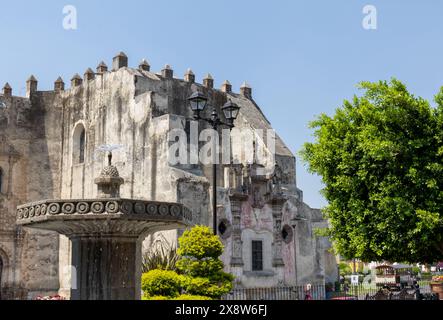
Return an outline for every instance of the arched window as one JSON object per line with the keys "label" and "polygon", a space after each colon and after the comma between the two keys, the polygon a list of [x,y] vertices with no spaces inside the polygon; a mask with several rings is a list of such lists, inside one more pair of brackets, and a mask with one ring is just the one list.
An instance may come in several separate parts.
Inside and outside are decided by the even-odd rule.
{"label": "arched window", "polygon": [[84,163],[85,149],[85,130],[83,129],[80,135],[79,148],[79,163]]}
{"label": "arched window", "polygon": [[3,171],[1,167],[0,168],[0,193],[3,193]]}
{"label": "arched window", "polygon": [[86,132],[84,127],[82,124],[78,124],[75,128],[73,135],[73,164],[83,164],[85,161],[86,138]]}

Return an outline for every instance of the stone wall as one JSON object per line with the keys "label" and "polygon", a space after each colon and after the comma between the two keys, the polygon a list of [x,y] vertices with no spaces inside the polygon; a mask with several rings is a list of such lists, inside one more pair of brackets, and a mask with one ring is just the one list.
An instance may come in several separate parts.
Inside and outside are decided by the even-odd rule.
{"label": "stone wall", "polygon": [[[57,292],[58,284],[58,235],[48,232],[37,232],[16,227],[15,222],[16,207],[25,202],[48,198],[56,198],[60,196],[58,185],[60,177],[60,127],[56,126],[59,117],[58,110],[44,107],[52,107],[51,95],[48,96],[44,93],[35,93],[28,98],[0,96],[0,100],[5,104],[6,108],[0,108],[0,119],[3,119],[0,128],[0,166],[3,172],[3,183],[0,198],[0,251],[2,251],[2,260],[6,262],[7,266],[2,279],[2,289],[6,288],[3,295],[12,298],[27,298],[40,293],[44,294]],[[42,175],[43,170],[46,174]]]}

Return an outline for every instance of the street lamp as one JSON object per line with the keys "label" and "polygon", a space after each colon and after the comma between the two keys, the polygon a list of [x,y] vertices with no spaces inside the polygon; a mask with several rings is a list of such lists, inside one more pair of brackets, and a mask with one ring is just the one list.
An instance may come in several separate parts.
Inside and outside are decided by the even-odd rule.
{"label": "street lamp", "polygon": [[[197,91],[192,94],[188,99],[192,110],[194,114],[194,119],[204,121],[210,124],[214,130],[218,130],[218,126],[226,126],[230,128],[230,129],[234,128],[234,122],[237,118],[239,113],[240,107],[236,104],[230,100],[221,108],[226,119],[226,122],[223,122],[214,107],[211,118],[205,118],[201,116],[201,112],[203,112],[207,105],[208,99],[203,93]],[[214,155],[213,160],[214,160],[213,167],[213,226],[214,234],[217,235],[217,165],[215,160],[216,148],[213,148]]]}

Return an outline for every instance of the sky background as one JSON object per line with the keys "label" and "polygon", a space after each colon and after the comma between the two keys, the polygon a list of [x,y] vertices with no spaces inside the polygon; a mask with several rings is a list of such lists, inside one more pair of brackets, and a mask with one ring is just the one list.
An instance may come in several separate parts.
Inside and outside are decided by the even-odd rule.
{"label": "sky background", "polygon": [[[129,56],[129,65],[135,68],[143,57],[150,62],[152,72],[160,71],[165,64],[170,64],[180,78],[190,66],[193,70],[199,83],[208,71],[214,76],[216,88],[227,78],[237,93],[242,82],[247,80],[253,88],[253,96],[278,133],[294,153],[299,151],[304,142],[312,140],[312,130],[308,130],[307,123],[323,112],[331,115],[344,101],[359,93],[355,85],[362,80],[375,81],[395,77],[403,81],[414,94],[431,100],[443,84],[443,1],[439,0],[321,0],[277,0],[273,1],[247,0],[240,1],[176,0],[148,1],[130,0],[122,1],[74,0],[8,1],[0,0],[0,86],[9,81],[16,95],[25,95],[25,80],[33,73],[39,81],[39,90],[52,90],[54,82],[59,75],[68,83],[75,73],[83,74],[88,67],[95,68],[102,59],[110,66],[114,55],[121,50]],[[319,208],[327,204],[319,192],[322,187],[320,178],[308,173],[304,165],[297,161],[297,184],[304,192],[304,199],[310,206]],[[362,26],[364,6],[370,4],[377,8],[378,21],[377,30],[365,30]],[[64,5],[75,5],[78,16],[78,30],[63,29]]]}

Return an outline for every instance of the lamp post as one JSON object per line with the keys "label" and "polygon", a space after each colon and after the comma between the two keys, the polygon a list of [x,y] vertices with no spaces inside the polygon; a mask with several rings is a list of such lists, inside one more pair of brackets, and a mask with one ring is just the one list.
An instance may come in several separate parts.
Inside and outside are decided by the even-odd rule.
{"label": "lamp post", "polygon": [[[226,119],[226,122],[223,122],[217,112],[214,108],[210,118],[205,118],[201,116],[201,112],[203,112],[207,106],[208,98],[202,93],[197,91],[192,94],[188,99],[189,103],[190,101],[191,108],[194,114],[194,119],[198,121],[201,120],[206,122],[210,124],[214,130],[218,130],[219,126],[226,126],[232,130],[234,127],[234,122],[237,118],[239,113],[240,107],[236,104],[229,100],[222,108],[223,113]],[[212,149],[213,155],[213,217],[213,226],[214,234],[217,235],[217,178],[216,149],[215,140],[214,143],[214,148]]]}

